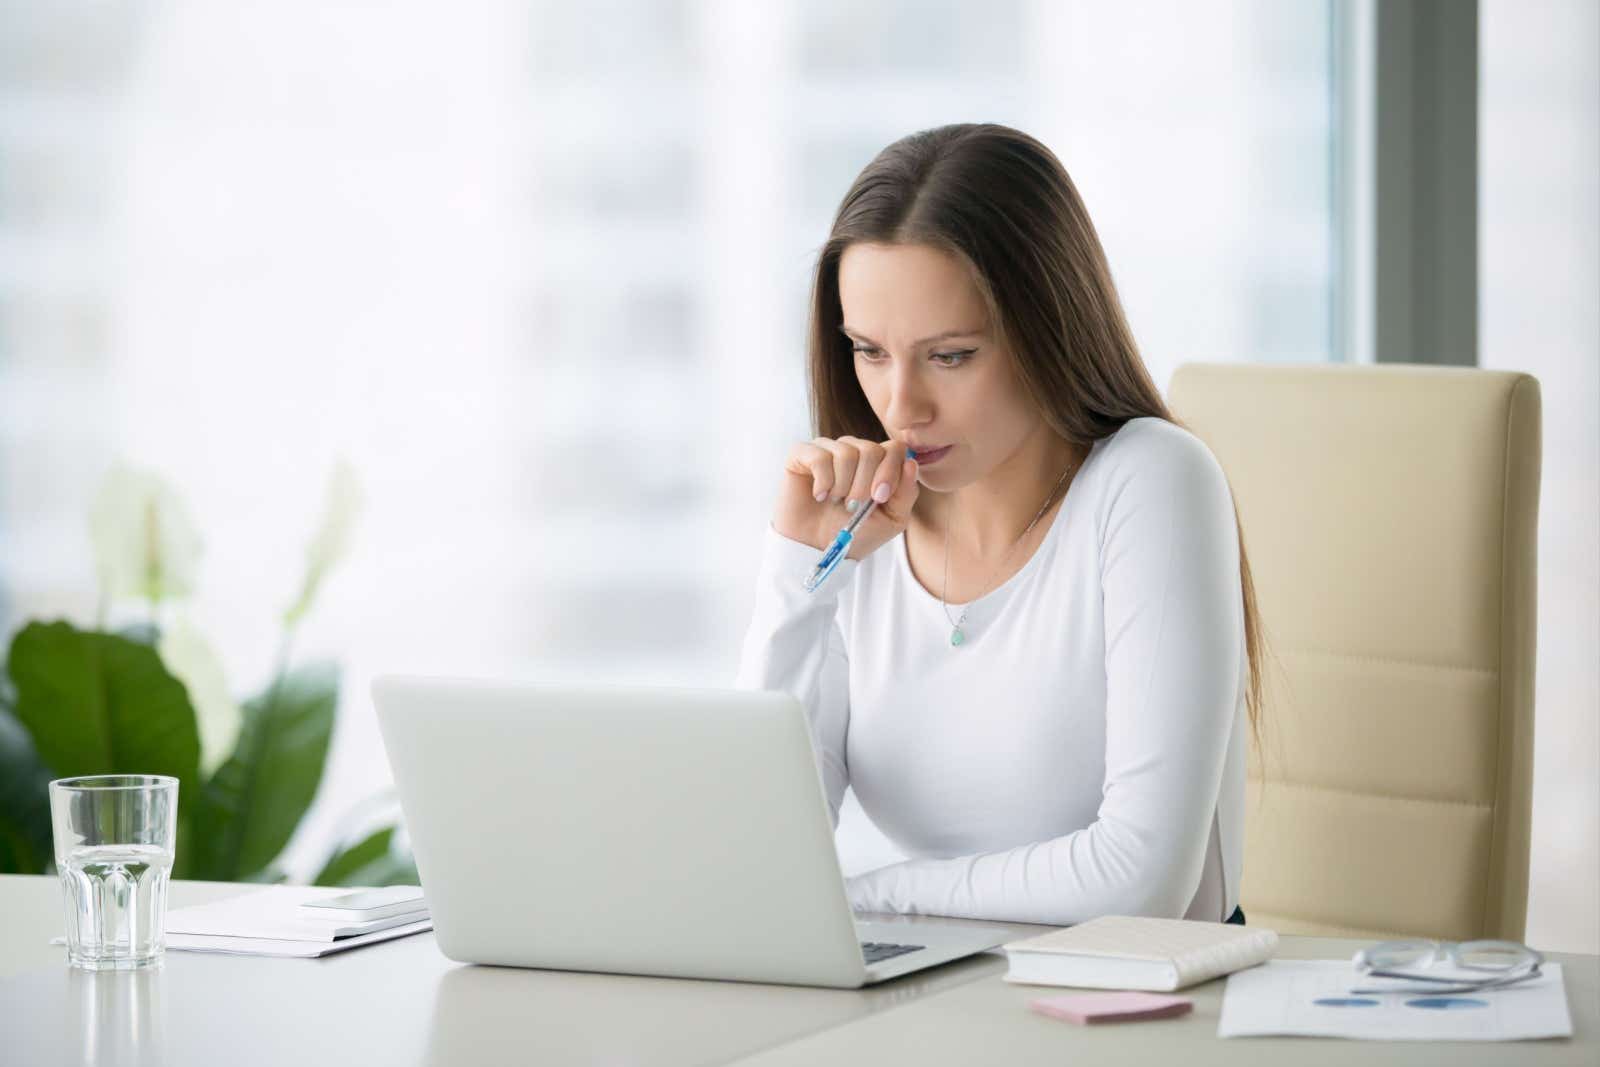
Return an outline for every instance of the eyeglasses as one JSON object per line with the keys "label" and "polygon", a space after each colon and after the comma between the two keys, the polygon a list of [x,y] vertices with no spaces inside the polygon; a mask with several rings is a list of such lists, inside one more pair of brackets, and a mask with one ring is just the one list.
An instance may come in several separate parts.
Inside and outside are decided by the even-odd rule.
{"label": "eyeglasses", "polygon": [[[1416,992],[1459,993],[1503,987],[1538,977],[1544,959],[1541,953],[1521,943],[1495,940],[1456,942],[1416,939],[1381,942],[1358,951],[1353,958],[1355,970],[1366,977],[1406,979],[1434,984],[1410,989],[1402,987],[1351,989],[1352,993]],[[1447,975],[1425,973],[1423,969],[1441,964],[1458,972]]]}

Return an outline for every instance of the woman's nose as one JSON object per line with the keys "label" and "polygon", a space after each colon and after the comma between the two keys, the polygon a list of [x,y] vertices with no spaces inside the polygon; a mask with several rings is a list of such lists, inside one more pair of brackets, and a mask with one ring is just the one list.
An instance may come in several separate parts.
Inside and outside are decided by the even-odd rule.
{"label": "woman's nose", "polygon": [[907,362],[894,367],[888,381],[889,391],[888,402],[885,408],[885,421],[887,425],[902,427],[913,426],[925,421],[930,413],[930,405],[927,390],[913,367]]}

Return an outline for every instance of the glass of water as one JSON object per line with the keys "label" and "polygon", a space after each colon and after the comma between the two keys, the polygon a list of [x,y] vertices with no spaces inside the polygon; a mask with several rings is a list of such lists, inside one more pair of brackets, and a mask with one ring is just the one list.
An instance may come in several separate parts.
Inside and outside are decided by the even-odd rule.
{"label": "glass of water", "polygon": [[89,970],[132,970],[160,964],[163,955],[166,891],[174,855],[179,782],[176,778],[156,775],[100,775],[53,780],[49,787],[56,864],[62,884],[69,964]]}

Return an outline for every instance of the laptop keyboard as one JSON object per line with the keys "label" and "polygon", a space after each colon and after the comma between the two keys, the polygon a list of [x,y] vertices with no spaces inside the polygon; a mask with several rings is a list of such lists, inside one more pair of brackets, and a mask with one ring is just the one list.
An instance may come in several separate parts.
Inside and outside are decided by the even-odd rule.
{"label": "laptop keyboard", "polygon": [[899,956],[911,952],[923,949],[926,946],[893,943],[861,942],[865,963],[870,964]]}

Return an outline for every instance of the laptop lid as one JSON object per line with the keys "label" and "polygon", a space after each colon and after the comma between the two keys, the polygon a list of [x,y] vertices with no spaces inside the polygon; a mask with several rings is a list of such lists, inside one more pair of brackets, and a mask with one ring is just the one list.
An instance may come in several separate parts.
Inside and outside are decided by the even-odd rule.
{"label": "laptop lid", "polygon": [[389,676],[372,683],[378,718],[442,952],[458,961],[621,973],[854,987],[867,980],[802,708],[791,695],[776,692],[625,686],[562,686]]}

